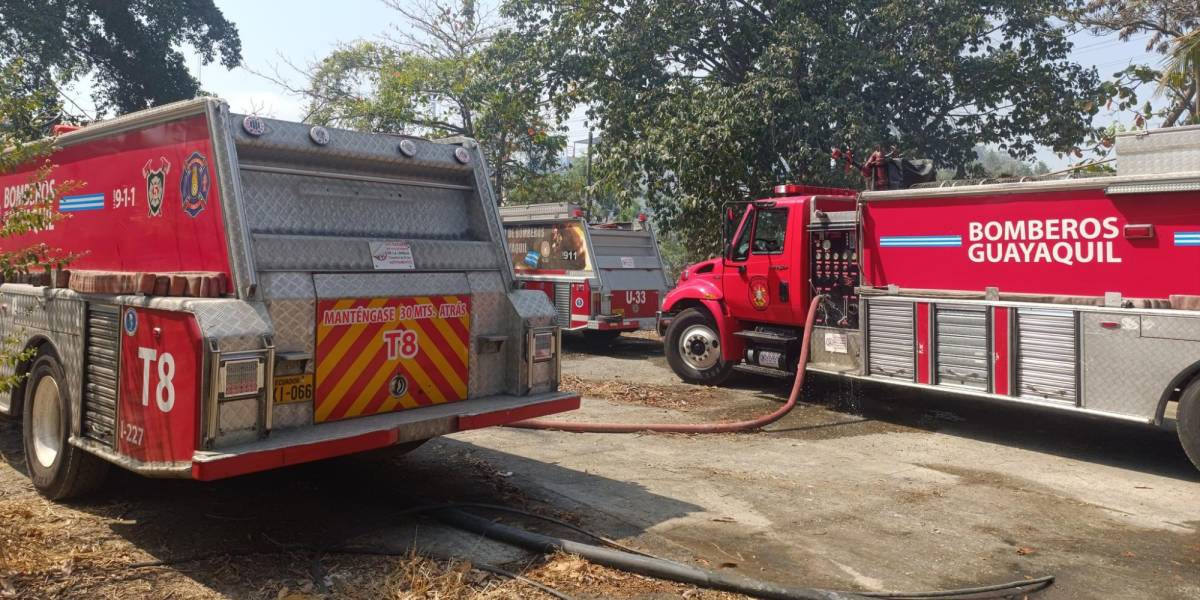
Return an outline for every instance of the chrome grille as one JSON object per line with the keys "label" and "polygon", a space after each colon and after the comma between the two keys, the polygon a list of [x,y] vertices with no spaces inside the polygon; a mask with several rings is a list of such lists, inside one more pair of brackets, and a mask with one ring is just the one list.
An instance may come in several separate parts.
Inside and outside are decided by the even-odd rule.
{"label": "chrome grille", "polygon": [[1019,397],[1036,400],[1047,400],[1075,404],[1077,399],[1077,381],[1078,373],[1076,353],[1077,340],[1075,316],[1070,310],[1028,309],[1018,309],[1016,313],[1017,325],[1016,371],[1017,391]]}
{"label": "chrome grille", "polygon": [[115,442],[119,345],[120,319],[118,306],[89,303],[87,309],[87,318],[85,360],[85,372],[82,405],[82,435],[112,446]]}
{"label": "chrome grille", "polygon": [[868,374],[913,381],[915,376],[914,327],[913,304],[906,302],[893,302],[872,300],[867,303],[868,365]]}
{"label": "chrome grille", "polygon": [[557,315],[557,323],[559,327],[566,328],[570,325],[571,302],[570,283],[557,283],[555,286],[554,303]]}
{"label": "chrome grille", "polygon": [[938,306],[935,311],[935,350],[937,385],[960,387],[982,391],[989,391],[989,379],[988,321],[986,307],[947,306]]}

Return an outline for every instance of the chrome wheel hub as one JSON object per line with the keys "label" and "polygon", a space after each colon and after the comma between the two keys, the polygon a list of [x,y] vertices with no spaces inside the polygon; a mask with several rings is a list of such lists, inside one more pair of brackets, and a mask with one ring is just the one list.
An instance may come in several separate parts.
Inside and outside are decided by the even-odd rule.
{"label": "chrome wheel hub", "polygon": [[62,419],[59,400],[60,391],[57,383],[53,377],[44,376],[36,384],[30,416],[34,457],[40,465],[50,469],[58,455],[62,440]]}
{"label": "chrome wheel hub", "polygon": [[679,353],[685,363],[694,369],[701,371],[711,368],[719,362],[720,358],[719,342],[716,333],[706,325],[693,325],[685,330],[679,339]]}

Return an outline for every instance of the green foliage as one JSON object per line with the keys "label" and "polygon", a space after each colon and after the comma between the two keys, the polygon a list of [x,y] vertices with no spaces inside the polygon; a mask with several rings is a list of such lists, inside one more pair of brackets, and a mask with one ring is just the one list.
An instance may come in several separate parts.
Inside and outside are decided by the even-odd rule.
{"label": "green foliage", "polygon": [[[1200,25],[1200,13],[1194,0],[1079,0],[1066,16],[1072,23],[1097,35],[1117,34],[1120,39],[1127,41],[1134,35],[1147,34],[1146,51],[1152,50],[1166,56],[1163,70],[1147,65],[1133,64],[1115,73],[1101,87],[1098,102],[1110,109],[1131,112],[1133,117],[1130,127],[1137,129],[1147,127],[1152,119],[1161,119],[1156,126],[1167,127],[1190,123],[1200,123],[1200,54],[1196,54],[1199,37],[1195,33]],[[1091,140],[1095,154],[1106,155],[1112,145],[1113,126],[1095,131]],[[1165,105],[1157,108],[1140,93],[1145,85],[1154,85],[1153,93],[1166,99]]]}
{"label": "green foliage", "polygon": [[440,0],[416,9],[400,1],[389,3],[416,32],[384,42],[357,42],[342,47],[321,61],[312,73],[307,91],[312,121],[369,131],[399,132],[436,137],[466,136],[478,140],[493,172],[494,184],[500,201],[529,182],[559,168],[558,157],[567,142],[556,126],[552,107],[546,105],[542,70],[531,62],[522,41],[487,21],[470,0]]}
{"label": "green foliage", "polygon": [[[0,69],[0,175],[25,172],[29,179],[20,200],[0,213],[0,238],[19,237],[51,226],[64,216],[53,209],[59,197],[77,186],[74,182],[57,182],[52,179],[52,167],[45,157],[53,149],[50,140],[30,138],[58,115],[54,90],[31,89],[28,85],[23,61],[17,60]],[[6,281],[18,275],[65,265],[72,258],[44,244],[35,244],[15,251],[0,252],[0,271]],[[33,350],[21,350],[21,339],[12,332],[7,332],[0,340],[0,364],[12,367],[32,358]],[[6,393],[19,383],[23,377],[17,375],[0,376],[0,393]]]}
{"label": "green foliage", "polygon": [[968,171],[974,171],[977,166],[979,176],[997,178],[1042,175],[1050,172],[1049,167],[1043,162],[1032,163],[1015,159],[1006,153],[982,147],[977,147],[976,153],[979,159],[975,162],[968,166]]}
{"label": "green foliage", "polygon": [[858,183],[828,165],[832,146],[866,149],[878,144],[895,145],[907,156],[932,158],[941,166],[959,170],[975,160],[974,146],[986,143],[1021,159],[1032,155],[1040,144],[1065,152],[1083,141],[1096,106],[1077,99],[1097,97],[1097,75],[1067,60],[1070,45],[1048,15],[1062,7],[1055,0],[843,0],[833,3],[792,0],[588,0],[566,3],[549,0],[511,0],[506,7],[529,48],[545,57],[553,91],[588,103],[605,137],[604,165],[634,182],[623,191],[630,198],[644,194],[662,229],[675,235],[694,257],[713,253],[720,242],[720,204],[765,195],[773,184],[786,180],[833,185]]}
{"label": "green foliage", "polygon": [[199,83],[190,73],[180,46],[185,44],[196,49],[206,65],[220,57],[221,64],[232,69],[240,62],[241,43],[235,26],[225,19],[212,0],[141,0],[125,2],[87,0],[0,0],[0,59],[22,57],[27,64],[21,75],[25,83],[34,88],[50,88],[60,78],[72,79],[91,73],[95,82],[95,99],[102,112],[112,108],[123,113],[177,100],[193,98],[199,93]]}
{"label": "green foliage", "polygon": [[513,188],[506,199],[507,204],[517,205],[538,203],[565,202],[575,203],[589,211],[592,221],[629,221],[637,216],[637,207],[627,202],[622,202],[622,181],[614,178],[612,171],[604,168],[599,161],[593,164],[592,171],[593,180],[589,194],[587,175],[587,157],[575,158],[568,168],[527,178],[521,185]]}

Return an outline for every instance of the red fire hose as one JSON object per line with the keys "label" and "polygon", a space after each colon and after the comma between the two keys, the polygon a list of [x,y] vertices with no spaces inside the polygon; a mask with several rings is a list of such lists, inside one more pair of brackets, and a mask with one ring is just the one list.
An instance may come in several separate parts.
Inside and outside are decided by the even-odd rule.
{"label": "red fire hose", "polygon": [[632,433],[646,431],[668,433],[727,433],[759,429],[780,419],[790,412],[798,402],[805,377],[811,334],[817,311],[823,296],[816,296],[811,302],[806,318],[800,354],[798,359],[797,372],[790,394],[784,405],[772,413],[750,420],[729,422],[690,424],[667,423],[661,424],[611,423],[583,423],[562,421],[528,420],[509,424],[508,427],[583,433]]}

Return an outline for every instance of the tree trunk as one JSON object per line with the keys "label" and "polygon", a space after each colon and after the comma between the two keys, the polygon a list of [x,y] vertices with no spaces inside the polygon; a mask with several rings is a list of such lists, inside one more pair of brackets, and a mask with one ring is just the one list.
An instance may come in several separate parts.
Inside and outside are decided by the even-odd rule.
{"label": "tree trunk", "polygon": [[504,191],[504,169],[503,165],[496,165],[494,173],[494,187],[495,199],[497,206],[503,206],[505,202]]}
{"label": "tree trunk", "polygon": [[1200,56],[1193,64],[1193,94],[1192,98],[1193,102],[1191,118],[1193,124],[1200,124]]}

